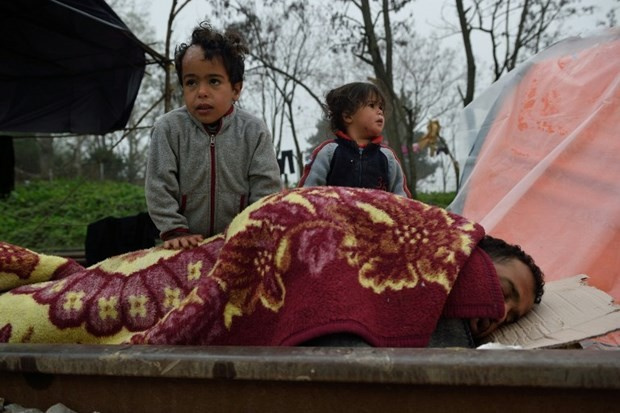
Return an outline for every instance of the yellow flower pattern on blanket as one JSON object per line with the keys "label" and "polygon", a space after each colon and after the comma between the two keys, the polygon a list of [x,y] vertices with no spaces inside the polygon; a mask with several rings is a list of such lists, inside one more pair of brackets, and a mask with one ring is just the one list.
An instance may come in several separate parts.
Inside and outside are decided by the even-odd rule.
{"label": "yellow flower pattern on blanket", "polygon": [[118,297],[113,297],[107,298],[103,297],[98,300],[99,316],[103,321],[108,318],[113,319],[117,319],[118,315],[117,304],[118,306]]}
{"label": "yellow flower pattern on blanket", "polygon": [[66,312],[70,312],[74,310],[77,311],[81,310],[83,303],[82,301],[85,295],[84,291],[68,291],[65,296],[65,300],[62,307]]}
{"label": "yellow flower pattern on blanket", "polygon": [[[225,281],[230,292],[226,327],[230,328],[233,316],[240,317],[253,313],[258,303],[276,312],[284,305],[286,294],[283,277],[289,270],[293,261],[298,265],[306,265],[312,275],[316,261],[331,260],[344,257],[350,266],[358,269],[359,283],[379,294],[388,289],[397,291],[406,288],[413,288],[419,283],[436,283],[449,292],[463,257],[469,256],[475,243],[473,234],[482,230],[476,224],[441,209],[383,192],[374,192],[362,203],[358,194],[368,194],[367,190],[348,188],[330,188],[322,187],[285,192],[268,197],[246,209],[233,222],[227,233],[226,245],[220,254],[220,260],[228,264],[214,268],[210,276]],[[431,235],[437,252],[423,253]],[[424,256],[413,262],[402,260],[407,256],[418,256]],[[458,231],[445,231],[456,225]],[[461,256],[460,263],[455,259],[456,254]],[[419,210],[419,215],[411,214]]]}
{"label": "yellow flower pattern on blanket", "polygon": [[[35,253],[26,249],[8,244],[0,243],[0,285],[11,291],[0,296],[0,341],[35,341],[116,343],[126,341],[137,331],[142,331],[152,326],[169,311],[178,307],[184,298],[195,286],[202,275],[204,263],[210,268],[215,260],[223,239],[221,235],[206,241],[210,246],[196,250],[191,254],[159,249],[138,251],[111,258],[85,270],[72,260]],[[175,261],[183,261],[184,272],[173,271]],[[160,261],[169,263],[170,267],[163,269],[158,266]],[[18,317],[19,312],[31,317]],[[5,319],[13,322],[4,324]]]}
{"label": "yellow flower pattern on blanket", "polygon": [[[263,318],[290,324],[289,315],[296,300],[311,297],[314,289],[353,280],[365,301],[374,296],[398,297],[403,294],[434,294],[445,299],[465,261],[484,232],[479,225],[441,209],[382,191],[336,187],[316,187],[284,191],[264,198],[248,207],[235,218],[225,233],[204,241],[198,248],[175,251],[154,248],[117,256],[85,269],[66,259],[46,256],[0,242],[0,286],[9,291],[0,296],[0,341],[134,343],[234,344],[238,340],[249,340],[256,343],[280,342],[286,339],[270,337],[278,332],[258,328]],[[17,317],[19,311],[27,317]]]}

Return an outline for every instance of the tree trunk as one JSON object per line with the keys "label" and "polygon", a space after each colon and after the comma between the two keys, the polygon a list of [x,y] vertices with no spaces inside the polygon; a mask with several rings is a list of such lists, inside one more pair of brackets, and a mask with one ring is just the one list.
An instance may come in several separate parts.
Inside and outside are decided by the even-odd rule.
{"label": "tree trunk", "polygon": [[466,93],[461,95],[464,107],[473,101],[475,88],[476,68],[471,41],[471,28],[467,21],[467,10],[464,9],[463,0],[456,0],[456,4],[463,41],[463,45],[465,50],[467,66],[467,80]]}
{"label": "tree trunk", "polygon": [[[362,14],[365,35],[367,40],[367,51],[376,77],[385,93],[388,104],[392,109],[391,119],[386,124],[386,130],[385,134],[391,147],[400,159],[407,182],[413,196],[416,192],[416,185],[417,177],[415,160],[411,157],[411,150],[408,146],[406,136],[413,127],[407,123],[402,103],[395,92],[394,87],[392,67],[392,53],[393,49],[391,23],[389,9],[389,0],[382,0],[383,20],[385,35],[385,64],[375,31],[369,0],[362,0],[359,6]],[[406,158],[409,162],[403,162]],[[403,129],[405,137],[403,139]],[[359,57],[364,60],[363,56]],[[406,148],[406,152],[402,148]]]}
{"label": "tree trunk", "polygon": [[53,178],[53,167],[54,155],[53,142],[54,138],[50,136],[51,137],[46,137],[36,138],[40,149],[40,156],[39,161],[41,177],[49,179],[51,181]]}

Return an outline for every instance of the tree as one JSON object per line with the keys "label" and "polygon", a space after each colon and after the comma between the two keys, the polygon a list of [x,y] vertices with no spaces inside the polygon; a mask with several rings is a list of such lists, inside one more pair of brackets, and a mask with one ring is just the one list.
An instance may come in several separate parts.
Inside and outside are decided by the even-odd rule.
{"label": "tree", "polygon": [[386,97],[388,107],[391,111],[384,133],[401,160],[405,160],[409,167],[403,168],[411,191],[415,198],[415,184],[417,179],[414,159],[410,158],[405,159],[407,141],[414,141],[403,136],[403,132],[413,134],[413,130],[406,121],[412,119],[413,111],[408,113],[396,92],[394,85],[393,58],[392,13],[400,11],[410,0],[391,1],[385,0],[379,0],[379,10],[373,10],[369,0],[345,2],[347,6],[354,5],[362,20],[354,19],[346,6],[343,11],[334,12],[332,20],[340,30],[342,41],[335,50],[349,50],[358,59],[371,67],[374,75],[373,81],[383,90]]}
{"label": "tree", "polygon": [[562,23],[575,14],[592,14],[593,6],[576,7],[581,0],[454,0],[467,64],[466,93],[459,90],[464,107],[472,101],[475,95],[476,63],[486,42],[474,41],[472,37],[474,33],[480,34],[487,41],[489,53],[492,59],[492,81],[496,81],[504,74],[515,68],[516,65],[550,45],[559,38]]}
{"label": "tree", "polygon": [[[116,144],[120,150],[124,165],[123,178],[129,182],[142,184],[146,168],[146,157],[148,150],[148,142],[150,127],[160,115],[166,111],[166,99],[170,99],[174,102],[171,86],[167,83],[170,79],[169,72],[171,68],[169,56],[164,54],[154,61],[150,61],[146,68],[138,96],[134,104],[134,108],[128,121],[126,130],[115,133]],[[136,10],[136,6],[134,2],[129,2],[123,10],[123,20],[130,26],[132,30],[144,43],[156,45],[155,34],[152,26],[148,25]],[[171,34],[167,33],[166,40],[168,45]],[[168,22],[169,32],[172,22]]]}
{"label": "tree", "polygon": [[[175,95],[172,84],[176,82],[176,77],[172,81],[174,68],[170,54],[170,48],[173,30],[173,23],[178,14],[191,0],[185,0],[179,5],[177,0],[172,0],[164,45],[164,55],[152,49],[139,92],[132,112],[125,129],[109,134],[112,140],[109,149],[118,153],[124,167],[119,177],[133,183],[142,184],[146,167],[146,156],[148,149],[148,142],[150,127],[159,116],[169,110],[173,104],[178,104],[179,97]],[[134,2],[123,0],[116,0],[111,4],[117,12],[121,15],[123,20],[143,43],[159,47],[161,43],[156,42],[153,28],[149,25],[137,10]]]}
{"label": "tree", "polygon": [[[150,126],[163,111],[164,89],[162,60],[156,51],[151,51],[157,58],[148,65],[131,115],[125,129],[101,136],[83,135],[66,135],[56,134],[49,136],[40,137],[35,140],[38,148],[36,161],[39,165],[37,175],[44,178],[61,177],[80,177],[84,175],[94,179],[120,179],[141,184],[144,174]],[[138,38],[147,43],[155,44],[153,30],[136,10],[135,3],[124,0],[113,0],[111,5]]]}
{"label": "tree", "polygon": [[321,99],[310,84],[320,69],[322,58],[322,48],[315,47],[321,36],[320,27],[317,23],[320,19],[320,9],[302,1],[277,1],[271,0],[259,6],[253,1],[225,1],[218,3],[221,15],[228,23],[229,28],[234,28],[243,34],[249,46],[251,59],[248,66],[248,76],[259,80],[246,83],[245,88],[255,92],[263,117],[269,126],[274,138],[276,150],[279,154],[284,136],[289,135],[295,148],[295,157],[299,172],[303,167],[303,154],[298,133],[297,120],[308,99],[316,104],[317,112],[321,107]]}
{"label": "tree", "polygon": [[[405,103],[405,108],[408,118],[408,124],[413,125],[416,131],[422,127],[426,127],[429,121],[443,119],[442,124],[450,125],[453,119],[458,100],[458,96],[453,92],[453,85],[459,80],[455,75],[455,51],[438,47],[436,39],[431,38],[422,38],[413,33],[405,46],[400,50],[396,72],[401,85],[399,93]],[[437,167],[443,162],[425,153],[419,154],[412,151],[407,155],[415,157],[416,173],[418,180],[422,180],[435,173]],[[459,165],[452,153],[454,149],[449,147],[446,142],[441,142],[441,150],[437,155],[445,155],[453,166],[457,190],[459,182]],[[412,140],[406,143],[408,149],[412,148],[423,134],[421,131],[406,136]],[[439,139],[444,139],[440,134]]]}
{"label": "tree", "polygon": [[182,0],[179,4],[179,0],[172,0],[167,25],[164,49],[165,64],[164,67],[165,78],[164,83],[164,112],[169,112],[172,108],[174,88],[172,83],[177,81],[173,80],[174,62],[172,54],[172,40],[174,21],[178,15],[192,0]]}
{"label": "tree", "polygon": [[40,176],[40,165],[39,160],[41,151],[37,139],[29,138],[14,138],[15,170],[15,177],[16,181],[28,180]]}
{"label": "tree", "polygon": [[[454,82],[450,77],[453,67],[454,54],[445,51],[429,41],[425,41],[416,37],[411,24],[412,14],[407,14],[413,10],[411,0],[358,0],[344,2],[349,6],[354,7],[360,19],[355,19],[353,13],[346,9],[333,15],[336,26],[341,28],[342,40],[339,46],[339,51],[350,51],[358,59],[372,68],[375,82],[385,93],[391,113],[384,133],[390,144],[403,162],[404,170],[411,193],[416,196],[417,181],[432,172],[432,162],[425,156],[415,153],[412,148],[418,136],[416,129],[428,120],[428,115],[437,116],[451,109],[452,105],[448,85]],[[426,53],[421,53],[421,46]]]}
{"label": "tree", "polygon": [[39,159],[40,167],[41,176],[50,180],[54,178],[53,170],[54,148],[54,138],[51,136],[45,136],[37,138],[37,140],[40,150],[40,157]]}

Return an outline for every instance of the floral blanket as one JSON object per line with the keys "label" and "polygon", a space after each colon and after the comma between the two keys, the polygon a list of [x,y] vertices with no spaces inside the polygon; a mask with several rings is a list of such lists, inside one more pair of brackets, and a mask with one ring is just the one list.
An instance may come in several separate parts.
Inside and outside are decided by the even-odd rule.
{"label": "floral blanket", "polygon": [[7,243],[0,243],[0,336],[0,342],[197,344],[204,345],[294,345],[325,334],[344,332],[358,334],[375,346],[425,347],[440,317],[500,317],[503,313],[503,299],[495,270],[487,255],[475,246],[485,233],[481,226],[444,210],[382,191],[336,187],[290,189],[264,198],[238,215],[224,234],[210,238],[194,249],[174,251],[157,247],[112,257],[86,269],[67,258],[39,254]]}

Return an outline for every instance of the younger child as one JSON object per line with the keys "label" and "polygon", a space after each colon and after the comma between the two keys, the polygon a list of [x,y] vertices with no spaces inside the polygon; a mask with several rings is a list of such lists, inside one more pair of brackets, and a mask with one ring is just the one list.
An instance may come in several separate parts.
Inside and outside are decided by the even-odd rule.
{"label": "younger child", "polygon": [[374,85],[369,83],[354,82],[332,90],[326,95],[326,109],[336,138],[325,141],[315,149],[299,183],[300,187],[328,185],[380,189],[411,198],[401,166],[392,149],[382,143],[383,138],[381,134],[385,123],[384,113],[385,99],[380,90]]}
{"label": "younger child", "polygon": [[241,93],[244,71],[244,56],[248,51],[239,35],[231,33],[220,34],[204,22],[193,30],[190,42],[181,44],[175,51],[175,67],[183,92],[184,106],[167,113],[155,122],[151,134],[145,189],[149,214],[160,232],[164,248],[175,249],[194,247],[206,237],[223,231],[236,215],[250,203],[281,189],[279,168],[270,134],[264,122],[245,111],[234,106]]}

